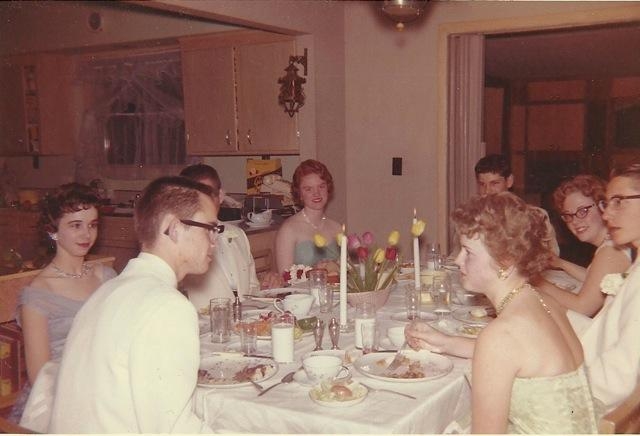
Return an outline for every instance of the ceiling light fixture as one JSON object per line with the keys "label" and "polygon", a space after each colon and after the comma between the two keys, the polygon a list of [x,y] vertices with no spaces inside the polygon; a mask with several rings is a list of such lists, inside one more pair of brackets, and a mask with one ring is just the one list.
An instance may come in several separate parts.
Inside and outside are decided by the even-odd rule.
{"label": "ceiling light fixture", "polygon": [[388,18],[397,23],[396,27],[398,31],[404,30],[405,24],[416,20],[423,14],[428,0],[383,0],[381,10]]}

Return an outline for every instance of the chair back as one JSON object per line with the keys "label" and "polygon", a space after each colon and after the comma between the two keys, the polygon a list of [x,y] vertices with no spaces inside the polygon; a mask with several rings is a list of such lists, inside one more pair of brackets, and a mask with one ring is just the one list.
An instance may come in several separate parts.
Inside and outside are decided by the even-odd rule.
{"label": "chair back", "polygon": [[640,433],[640,383],[623,403],[610,412],[603,416],[600,420],[598,426],[599,433],[612,434],[619,434]]}

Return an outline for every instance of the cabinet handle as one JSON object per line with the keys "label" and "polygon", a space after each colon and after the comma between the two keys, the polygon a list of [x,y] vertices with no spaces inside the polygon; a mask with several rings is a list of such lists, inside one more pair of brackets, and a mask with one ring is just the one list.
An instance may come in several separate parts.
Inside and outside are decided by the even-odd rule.
{"label": "cabinet handle", "polygon": [[250,144],[251,146],[252,142],[251,133],[251,129],[248,129],[246,137],[247,139],[248,144]]}
{"label": "cabinet handle", "polygon": [[231,144],[230,137],[230,133],[229,129],[227,129],[225,137],[226,144],[229,145]]}

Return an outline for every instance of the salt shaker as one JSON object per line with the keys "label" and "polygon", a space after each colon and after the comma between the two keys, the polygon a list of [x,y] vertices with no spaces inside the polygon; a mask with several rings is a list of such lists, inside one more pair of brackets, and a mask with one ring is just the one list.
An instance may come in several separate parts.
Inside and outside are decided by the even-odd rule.
{"label": "salt shaker", "polygon": [[335,317],[333,318],[332,318],[328,327],[330,337],[332,344],[332,349],[336,350],[339,349],[338,344],[339,337],[340,333],[340,327],[338,322]]}
{"label": "salt shaker", "polygon": [[315,325],[313,330],[316,347],[313,351],[317,351],[322,350],[322,342],[324,331],[325,324],[323,320],[317,319],[317,321]]}

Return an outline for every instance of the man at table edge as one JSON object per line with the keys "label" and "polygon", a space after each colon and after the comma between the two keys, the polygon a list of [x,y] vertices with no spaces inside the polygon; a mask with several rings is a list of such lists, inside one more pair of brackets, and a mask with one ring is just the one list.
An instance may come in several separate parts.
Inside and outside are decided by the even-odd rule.
{"label": "man at table edge", "polygon": [[136,232],[141,245],[141,254],[129,262],[120,275],[101,286],[78,312],[68,337],[61,363],[54,400],[50,431],[61,433],[183,433],[212,432],[211,428],[194,413],[192,401],[200,360],[198,318],[195,308],[176,288],[178,281],[190,273],[202,273],[208,269],[218,232],[216,203],[212,200],[210,187],[182,177],[162,177],[148,184],[136,206],[134,218]]}

